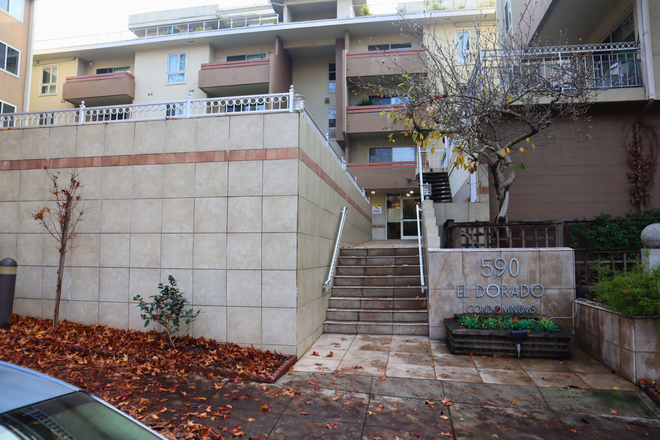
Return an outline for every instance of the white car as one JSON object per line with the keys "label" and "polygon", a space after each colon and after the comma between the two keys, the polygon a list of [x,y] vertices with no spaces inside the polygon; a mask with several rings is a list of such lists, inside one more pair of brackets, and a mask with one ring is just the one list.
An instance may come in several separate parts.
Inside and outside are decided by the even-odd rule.
{"label": "white car", "polygon": [[124,440],[164,440],[162,436],[98,398],[83,390],[41,373],[5,362],[0,361],[0,440],[92,440],[101,439]]}

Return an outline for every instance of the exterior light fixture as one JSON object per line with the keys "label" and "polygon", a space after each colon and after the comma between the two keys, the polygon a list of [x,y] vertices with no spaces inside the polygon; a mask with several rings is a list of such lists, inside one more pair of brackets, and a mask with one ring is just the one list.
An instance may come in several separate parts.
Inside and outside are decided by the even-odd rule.
{"label": "exterior light fixture", "polygon": [[372,195],[376,193],[376,191],[372,190],[371,193]]}

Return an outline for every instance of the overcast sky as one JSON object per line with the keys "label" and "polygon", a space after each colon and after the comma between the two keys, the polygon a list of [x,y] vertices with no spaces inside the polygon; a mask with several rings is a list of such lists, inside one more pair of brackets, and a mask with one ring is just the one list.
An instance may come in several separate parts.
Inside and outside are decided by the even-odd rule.
{"label": "overcast sky", "polygon": [[267,0],[152,0],[114,0],[110,2],[103,2],[96,0],[37,0],[36,5],[36,18],[35,41],[86,35],[100,34],[127,30],[128,16],[131,14],[206,5],[218,5],[223,8],[236,6],[262,4],[267,3]]}

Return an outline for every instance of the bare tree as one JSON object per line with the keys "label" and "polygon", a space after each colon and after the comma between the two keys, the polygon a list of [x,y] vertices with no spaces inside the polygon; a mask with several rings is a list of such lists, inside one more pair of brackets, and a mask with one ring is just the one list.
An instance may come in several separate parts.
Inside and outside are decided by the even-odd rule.
{"label": "bare tree", "polygon": [[59,258],[59,265],[57,275],[56,294],[53,318],[53,331],[57,330],[59,315],[65,259],[67,251],[71,249],[76,227],[83,217],[84,211],[81,207],[81,185],[79,179],[80,171],[75,169],[68,172],[65,179],[60,180],[60,172],[53,172],[43,167],[48,176],[49,185],[46,189],[51,196],[51,208],[45,207],[33,214],[33,218],[42,224],[58,244]]}
{"label": "bare tree", "polygon": [[441,142],[451,142],[454,166],[475,173],[480,163],[488,167],[491,183],[495,189],[499,209],[496,221],[506,222],[510,188],[516,179],[516,168],[525,169],[524,159],[542,138],[548,138],[549,128],[558,120],[571,120],[577,123],[576,130],[582,133],[588,106],[595,97],[591,61],[588,55],[561,56],[561,51],[550,51],[520,34],[498,36],[494,28],[482,28],[478,23],[455,38],[443,32],[439,25],[428,20],[424,25],[401,17],[408,30],[403,33],[424,50],[418,61],[427,73],[419,74],[406,73],[401,62],[392,57],[388,62],[401,70],[402,80],[397,84],[363,84],[378,89],[381,94],[400,98],[397,110],[387,114],[391,130],[403,130],[403,135],[410,137],[421,147],[434,149]]}

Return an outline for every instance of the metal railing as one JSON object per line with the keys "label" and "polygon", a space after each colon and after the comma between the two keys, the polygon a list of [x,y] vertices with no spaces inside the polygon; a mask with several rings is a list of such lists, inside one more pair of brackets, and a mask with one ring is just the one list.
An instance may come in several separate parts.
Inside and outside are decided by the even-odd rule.
{"label": "metal railing", "polygon": [[386,1],[368,4],[368,9],[363,8],[366,5],[354,5],[354,16],[362,16],[364,11],[368,11],[368,15],[395,15],[399,13],[409,14],[414,13],[432,13],[452,10],[473,9],[490,8],[496,6],[496,0],[428,0],[424,1]]}
{"label": "metal railing", "polygon": [[366,194],[366,191],[358,183],[356,178],[348,168],[346,161],[342,158],[340,158],[332,147],[329,142],[328,136],[323,134],[323,133],[311,115],[304,106],[302,102],[300,109],[303,117],[308,123],[319,138],[337,161],[353,183],[365,200],[370,201]]}
{"label": "metal railing", "polygon": [[416,207],[416,213],[418,237],[419,262],[420,266],[420,270],[421,286],[422,292],[428,290],[428,286],[425,285],[425,281],[423,260],[422,237],[422,230],[420,222],[420,218],[419,214],[422,208],[418,205]]}
{"label": "metal railing", "polygon": [[76,125],[106,123],[129,120],[136,121],[144,120],[175,119],[250,113],[289,112],[293,111],[293,85],[288,93],[253,95],[217,98],[193,99],[190,94],[187,99],[180,101],[175,101],[96,107],[86,107],[83,100],[79,108],[36,112],[8,113],[0,114],[0,128],[23,128],[68,125]]}
{"label": "metal railing", "polygon": [[485,50],[480,52],[480,65],[474,72],[486,70],[498,70],[498,76],[510,84],[526,84],[525,78],[549,78],[543,86],[555,88],[571,87],[573,73],[587,72],[587,87],[600,90],[637,87],[643,86],[639,43],[634,42],[533,47],[520,51]]}
{"label": "metal railing", "polygon": [[563,222],[527,221],[503,224],[474,222],[466,223],[449,223],[446,228],[446,242],[448,248],[548,248],[564,246],[563,231]]}
{"label": "metal railing", "polygon": [[347,215],[348,209],[346,206],[341,209],[341,218],[333,253],[330,267],[328,276],[326,280],[323,285],[323,290],[327,292],[331,289],[333,279],[338,257],[339,255],[341,239]]}
{"label": "metal railing", "polygon": [[242,28],[253,26],[275,25],[281,23],[280,16],[276,13],[269,14],[228,18],[222,19],[204,20],[200,20],[169,25],[154,26],[141,28],[132,29],[132,32],[139,38],[155,37],[181,34],[213,31]]}

